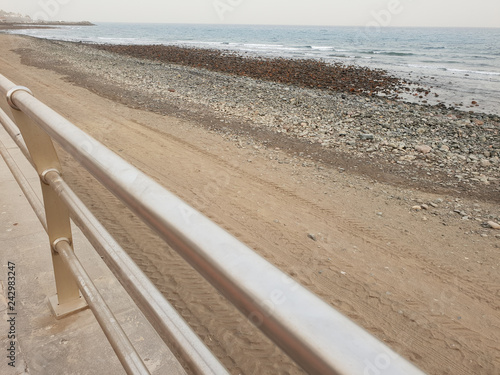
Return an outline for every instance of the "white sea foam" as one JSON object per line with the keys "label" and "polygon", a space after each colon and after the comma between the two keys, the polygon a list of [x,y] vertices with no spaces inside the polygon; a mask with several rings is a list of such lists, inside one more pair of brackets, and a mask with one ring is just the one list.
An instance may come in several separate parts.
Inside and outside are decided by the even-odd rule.
{"label": "white sea foam", "polygon": [[315,50],[325,51],[329,51],[336,50],[332,47],[328,46],[312,46],[312,49]]}
{"label": "white sea foam", "polygon": [[500,76],[500,72],[481,71],[470,70],[456,69],[446,68],[447,71],[454,72],[469,74],[473,74],[490,75],[496,75]]}

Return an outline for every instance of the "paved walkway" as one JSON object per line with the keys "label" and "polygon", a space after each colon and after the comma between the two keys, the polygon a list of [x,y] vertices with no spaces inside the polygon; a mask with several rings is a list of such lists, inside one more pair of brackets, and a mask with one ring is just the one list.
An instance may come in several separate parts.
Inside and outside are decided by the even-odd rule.
{"label": "paved walkway", "polygon": [[[0,156],[0,352],[0,374],[29,374],[66,375],[125,374],[123,369],[92,313],[89,309],[57,321],[51,314],[47,300],[55,291],[48,239],[44,230],[4,161]],[[152,374],[185,374],[183,369],[140,312],[112,274],[78,229],[74,225],[74,242],[77,255],[124,329]],[[35,190],[40,194],[39,178],[0,124],[0,140],[4,144]],[[15,315],[9,315],[8,287],[9,265],[15,270]],[[10,360],[5,354],[10,352],[11,341],[16,353]],[[11,323],[16,336],[13,340],[8,339]],[[8,365],[15,361],[15,368]]]}

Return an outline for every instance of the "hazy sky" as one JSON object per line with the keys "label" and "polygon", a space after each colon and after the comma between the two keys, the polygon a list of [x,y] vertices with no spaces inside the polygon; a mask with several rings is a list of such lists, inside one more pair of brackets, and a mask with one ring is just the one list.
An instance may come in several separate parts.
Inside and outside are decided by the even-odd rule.
{"label": "hazy sky", "polygon": [[16,12],[53,20],[87,20],[97,22],[109,21],[114,22],[200,23],[323,25],[342,25],[365,26],[375,25],[388,26],[444,26],[471,27],[500,27],[500,0],[309,0],[132,0],[0,0],[0,9]]}

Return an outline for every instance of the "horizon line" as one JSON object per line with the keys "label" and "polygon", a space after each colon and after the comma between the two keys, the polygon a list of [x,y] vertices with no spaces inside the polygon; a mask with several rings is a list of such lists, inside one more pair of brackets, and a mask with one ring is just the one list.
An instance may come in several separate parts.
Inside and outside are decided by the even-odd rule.
{"label": "horizon line", "polygon": [[[256,23],[223,23],[201,22],[167,22],[145,21],[137,22],[139,21],[87,21],[94,24],[103,23],[112,23],[135,24],[155,24],[160,25],[160,24],[183,25],[199,25],[222,26],[270,26],[274,27],[278,26],[291,27],[366,27],[366,25],[335,25],[313,24],[278,24]],[[479,29],[500,29],[500,26],[438,26],[430,25],[432,26],[416,25],[407,25],[403,26],[379,26],[380,29],[403,28],[460,28],[464,29],[468,28]],[[63,22],[88,22],[86,21],[60,21]],[[49,21],[52,22],[60,22],[58,21]]]}

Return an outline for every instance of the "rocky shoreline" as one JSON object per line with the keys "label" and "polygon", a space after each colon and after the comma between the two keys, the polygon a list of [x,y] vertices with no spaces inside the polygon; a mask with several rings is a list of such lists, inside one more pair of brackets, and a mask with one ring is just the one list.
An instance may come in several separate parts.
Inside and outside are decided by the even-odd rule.
{"label": "rocky shoreline", "polygon": [[[235,52],[218,50],[158,45],[129,45],[89,44],[94,48],[131,57],[204,69],[239,76],[247,77],[301,87],[368,95],[383,95],[395,98],[404,91],[410,91],[409,82],[390,75],[385,71],[378,69],[371,69],[355,65],[347,65],[340,63],[333,64],[322,61],[309,59],[310,60],[244,56]],[[425,91],[421,87],[420,92]]]}
{"label": "rocky shoreline", "polygon": [[[500,202],[500,118],[495,115],[466,112],[439,106],[409,103],[394,99],[408,83],[391,77],[382,71],[355,71],[350,67],[350,81],[343,86],[314,88],[296,81],[284,83],[282,79],[273,80],[267,76],[270,68],[280,78],[283,72],[294,72],[308,66],[306,61],[300,64],[281,61],[277,66],[264,62],[265,68],[258,70],[247,64],[245,74],[237,75],[234,71],[241,68],[242,57],[221,55],[217,61],[224,61],[226,73],[183,64],[180,50],[169,58],[180,60],[175,63],[164,61],[168,53],[153,46],[129,46],[123,49],[137,57],[126,57],[115,52],[123,47],[93,46],[80,43],[57,42],[30,38],[30,48],[19,51],[24,63],[60,71],[75,83],[132,106],[160,113],[203,118],[206,125],[239,143],[243,136],[253,139],[256,145],[279,146],[293,154],[310,158],[318,164],[324,163],[365,173],[373,177],[395,175],[416,186],[433,191],[442,189],[495,202]],[[213,61],[212,51],[194,50],[200,61]],[[379,91],[367,89],[369,81],[387,82]],[[325,72],[323,82],[328,79],[327,68],[318,66],[319,71]],[[338,72],[345,68],[333,66]],[[352,91],[357,79],[360,84]]]}

